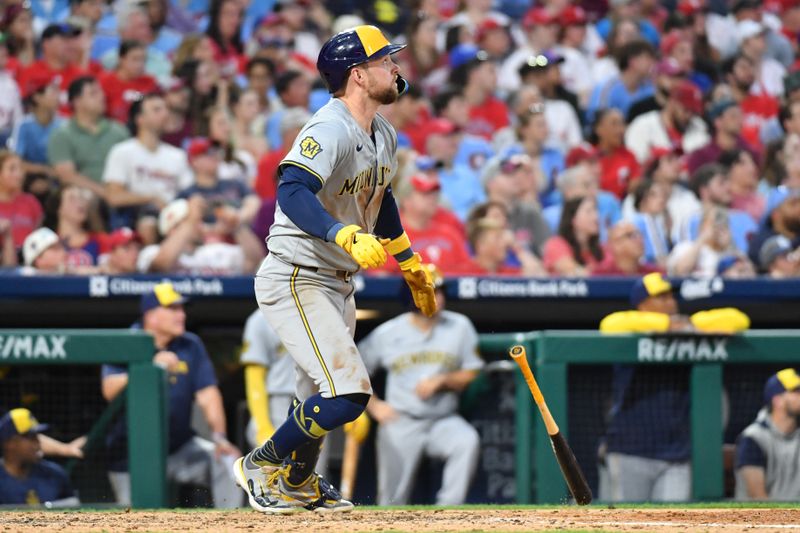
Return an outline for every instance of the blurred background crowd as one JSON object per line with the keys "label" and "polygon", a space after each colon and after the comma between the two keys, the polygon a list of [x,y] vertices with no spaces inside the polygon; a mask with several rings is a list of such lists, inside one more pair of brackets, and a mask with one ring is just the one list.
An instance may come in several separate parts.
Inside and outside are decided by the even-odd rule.
{"label": "blurred background crowd", "polygon": [[[395,41],[409,44],[395,59],[413,88],[397,102],[380,110],[398,130],[400,169],[393,183],[403,223],[417,250],[449,275],[597,276],[636,275],[656,271],[678,276],[797,277],[800,268],[800,66],[800,1],[790,0],[387,0],[366,2],[303,0],[4,0],[0,5],[0,216],[0,265],[21,274],[157,273],[251,275],[267,251],[264,242],[274,215],[278,164],[301,127],[329,98],[314,65],[321,44],[333,33],[363,23],[377,24]],[[393,274],[393,264],[371,275]]]}

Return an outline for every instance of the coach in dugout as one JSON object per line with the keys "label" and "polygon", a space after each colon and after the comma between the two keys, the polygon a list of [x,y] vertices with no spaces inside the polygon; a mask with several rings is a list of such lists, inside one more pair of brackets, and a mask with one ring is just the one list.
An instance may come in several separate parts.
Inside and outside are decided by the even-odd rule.
{"label": "coach in dugout", "polygon": [[[167,480],[178,483],[188,483],[210,487],[215,508],[237,508],[242,502],[241,494],[232,477],[230,465],[242,453],[226,438],[226,422],[222,398],[211,361],[201,340],[185,329],[186,316],[183,305],[187,300],[176,291],[171,283],[165,282],[156,285],[141,297],[142,322],[133,326],[153,335],[156,351],[152,362],[165,369],[168,375],[169,433],[167,467]],[[119,504],[130,506],[130,478],[127,461],[127,425],[124,415],[110,431],[107,440],[109,451],[109,479]],[[129,376],[125,367],[104,365],[102,369],[102,394],[109,403],[126,388]],[[212,433],[212,441],[196,435],[192,426],[192,409],[194,402],[198,405]]]}
{"label": "coach in dugout", "polygon": [[800,377],[794,368],[786,368],[771,376],[764,386],[764,406],[759,412],[754,422],[744,429],[736,442],[736,483],[735,496],[737,500],[761,500],[796,501],[800,500],[800,428],[797,421],[800,416]]}
{"label": "coach in dugout", "polygon": [[[598,452],[600,480],[599,495],[601,500],[612,502],[668,501],[688,501],[691,497],[691,480],[689,414],[689,367],[685,365],[620,365],[614,365],[612,390],[613,400],[605,436]],[[711,334],[731,334],[749,328],[750,320],[745,314],[735,308],[722,308],[699,312],[689,316],[679,314],[671,283],[659,273],[651,273],[637,280],[632,289],[630,299],[633,310],[613,313],[601,320],[600,331],[605,334],[631,333],[693,332]]]}

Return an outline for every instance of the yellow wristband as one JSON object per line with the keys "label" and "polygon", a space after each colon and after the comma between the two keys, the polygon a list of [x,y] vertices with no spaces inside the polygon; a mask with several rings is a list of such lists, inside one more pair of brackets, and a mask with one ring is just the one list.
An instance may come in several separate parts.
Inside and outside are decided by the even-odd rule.
{"label": "yellow wristband", "polygon": [[407,234],[404,231],[400,236],[388,242],[384,247],[387,253],[394,256],[406,250],[411,247],[411,242]]}

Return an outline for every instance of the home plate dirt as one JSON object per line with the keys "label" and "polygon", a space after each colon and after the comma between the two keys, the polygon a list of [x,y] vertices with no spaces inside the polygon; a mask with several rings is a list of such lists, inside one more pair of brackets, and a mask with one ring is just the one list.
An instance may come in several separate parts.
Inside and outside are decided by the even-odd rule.
{"label": "home plate dirt", "polygon": [[592,530],[650,532],[718,531],[723,532],[800,531],[800,509],[642,509],[612,509],[597,507],[583,508],[565,507],[561,508],[436,510],[403,510],[395,511],[360,509],[348,514],[324,515],[305,513],[286,516],[265,516],[248,510],[226,511],[87,511],[73,512],[51,511],[0,511],[0,529],[4,532],[37,533],[56,530],[60,533],[87,532],[259,532],[304,533],[308,532],[343,533],[398,531],[411,532],[509,531]]}

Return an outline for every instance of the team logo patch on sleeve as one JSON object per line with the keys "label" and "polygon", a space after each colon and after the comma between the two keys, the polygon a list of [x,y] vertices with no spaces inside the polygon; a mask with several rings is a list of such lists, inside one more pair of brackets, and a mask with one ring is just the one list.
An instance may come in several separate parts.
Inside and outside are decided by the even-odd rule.
{"label": "team logo patch on sleeve", "polygon": [[312,136],[308,136],[300,141],[300,151],[301,155],[310,159],[314,159],[322,150],[320,145]]}

